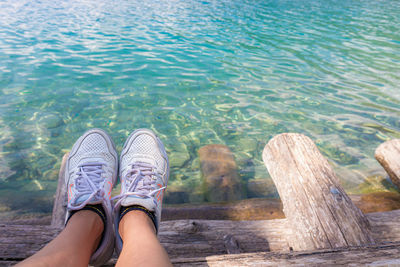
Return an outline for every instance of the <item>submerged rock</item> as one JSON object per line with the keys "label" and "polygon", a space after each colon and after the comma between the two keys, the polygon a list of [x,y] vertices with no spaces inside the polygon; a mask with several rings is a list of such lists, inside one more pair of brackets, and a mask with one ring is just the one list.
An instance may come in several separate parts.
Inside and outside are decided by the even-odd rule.
{"label": "submerged rock", "polygon": [[271,178],[267,178],[265,179],[252,179],[248,181],[247,186],[247,196],[250,198],[258,198],[262,197],[275,198],[279,198],[279,195],[272,179]]}
{"label": "submerged rock", "polygon": [[364,182],[360,184],[355,192],[356,193],[362,194],[366,194],[380,192],[399,192],[398,190],[389,179],[379,175],[374,175],[376,176],[372,176],[365,178]]}
{"label": "submerged rock", "polygon": [[182,142],[180,146],[174,148],[177,149],[172,151],[169,154],[169,160],[171,168],[180,168],[184,166],[190,159],[190,155],[188,151],[187,146]]}
{"label": "submerged rock", "polygon": [[0,203],[0,212],[4,212],[9,211],[12,209],[5,203]]}
{"label": "submerged rock", "polygon": [[4,181],[8,179],[7,178],[12,176],[15,175],[16,171],[9,167],[9,162],[6,158],[2,157],[0,157],[0,181]]}
{"label": "submerged rock", "polygon": [[236,149],[237,151],[246,152],[251,154],[257,151],[257,144],[258,146],[257,140],[256,140],[253,138],[243,138],[238,141]]}
{"label": "submerged rock", "polygon": [[199,149],[199,156],[204,188],[204,192],[206,200],[212,202],[218,202],[238,200],[243,197],[242,187],[238,173],[237,166],[232,153],[226,145],[213,144],[211,145],[206,145]]}
{"label": "submerged rock", "polygon": [[331,160],[332,160],[342,165],[357,164],[359,163],[359,159],[338,147],[331,144],[332,143],[320,141],[317,140],[317,145],[322,154]]}
{"label": "submerged rock", "polygon": [[282,210],[282,202],[278,199],[245,199],[237,201],[225,203],[210,203],[194,204],[166,205],[163,207],[162,218],[163,221],[170,220],[195,219],[214,220],[257,220],[280,219],[285,217]]}
{"label": "submerged rock", "polygon": [[178,204],[185,203],[189,202],[189,196],[187,190],[185,190],[185,188],[181,186],[177,186],[173,184],[170,184],[165,192],[165,196],[163,201],[164,203],[173,204]]}
{"label": "submerged rock", "polygon": [[60,115],[54,113],[50,113],[43,116],[39,119],[39,123],[43,125],[45,128],[49,129],[53,129],[61,126],[64,125],[64,122]]}

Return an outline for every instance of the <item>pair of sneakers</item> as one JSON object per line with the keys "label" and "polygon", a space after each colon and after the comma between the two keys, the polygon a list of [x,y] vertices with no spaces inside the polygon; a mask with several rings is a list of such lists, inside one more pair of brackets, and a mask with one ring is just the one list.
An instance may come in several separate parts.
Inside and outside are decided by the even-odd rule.
{"label": "pair of sneakers", "polygon": [[[131,134],[126,141],[122,150],[119,163],[114,143],[106,132],[100,129],[91,129],[85,133],[76,141],[69,155],[65,172],[65,183],[67,187],[68,199],[66,221],[77,211],[89,206],[101,207],[104,212],[102,218],[105,223],[102,239],[97,249],[90,258],[91,265],[100,265],[106,262],[112,255],[115,247],[118,256],[122,249],[122,241],[118,231],[121,208],[137,205],[146,209],[155,217],[153,221],[157,230],[160,221],[163,195],[168,182],[169,172],[169,162],[164,146],[160,140],[150,129],[138,129]],[[111,191],[117,180],[118,169],[121,182],[121,194],[111,199]],[[118,201],[113,205],[114,200]]]}

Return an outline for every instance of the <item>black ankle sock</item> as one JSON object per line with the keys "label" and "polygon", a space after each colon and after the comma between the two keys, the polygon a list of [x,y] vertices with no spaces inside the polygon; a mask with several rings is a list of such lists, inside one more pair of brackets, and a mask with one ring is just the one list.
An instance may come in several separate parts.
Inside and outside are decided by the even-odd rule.
{"label": "black ankle sock", "polygon": [[147,214],[152,221],[155,227],[156,231],[157,234],[158,230],[158,227],[156,219],[154,212],[150,211],[144,207],[139,205],[131,205],[133,206],[121,207],[119,220],[120,222],[124,215],[131,211],[136,210],[142,211]]}
{"label": "black ankle sock", "polygon": [[83,208],[79,210],[71,211],[70,215],[65,225],[67,225],[68,222],[73,215],[78,212],[84,210],[89,210],[94,212],[99,215],[104,225],[104,229],[106,226],[107,219],[106,218],[104,209],[102,205],[100,204],[92,205],[90,204],[83,207]]}

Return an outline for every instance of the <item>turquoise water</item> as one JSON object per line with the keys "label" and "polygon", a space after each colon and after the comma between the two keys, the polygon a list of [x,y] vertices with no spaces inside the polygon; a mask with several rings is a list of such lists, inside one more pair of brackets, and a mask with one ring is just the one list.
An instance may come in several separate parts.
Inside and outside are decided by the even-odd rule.
{"label": "turquoise water", "polygon": [[385,174],[373,157],[374,150],[381,143],[392,138],[400,138],[400,2],[396,0],[380,1],[284,0],[225,0],[93,1],[53,1],[0,0],[0,211],[10,216],[17,213],[50,213],[52,206],[52,197],[57,184],[57,175],[62,156],[85,130],[92,127],[101,127],[111,134],[120,150],[125,139],[132,130],[141,127],[153,129],[165,143],[171,160],[171,176],[166,203],[202,201],[198,149],[203,145],[215,143],[228,145],[235,156],[244,185],[251,184],[246,197],[277,196],[274,187],[266,186],[263,192],[255,191],[270,180],[261,159],[262,148],[270,138],[282,132],[301,132],[311,137],[334,166],[347,190],[354,190],[368,175]]}

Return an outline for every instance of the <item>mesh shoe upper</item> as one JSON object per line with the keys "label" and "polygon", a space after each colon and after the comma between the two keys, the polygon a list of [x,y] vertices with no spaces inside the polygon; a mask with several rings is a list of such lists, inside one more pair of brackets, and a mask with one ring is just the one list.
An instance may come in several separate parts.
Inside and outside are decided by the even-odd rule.
{"label": "mesh shoe upper", "polygon": [[[168,160],[163,146],[159,141],[157,137],[153,133],[148,130],[137,130],[141,132],[134,132],[137,134],[131,136],[127,141],[122,152],[121,157],[120,163],[121,169],[120,168],[121,177],[124,177],[129,170],[129,165],[138,162],[147,162],[154,165],[159,173],[166,174],[167,164]],[[158,147],[160,143],[162,147]]]}

